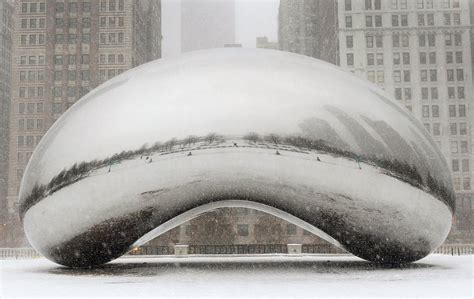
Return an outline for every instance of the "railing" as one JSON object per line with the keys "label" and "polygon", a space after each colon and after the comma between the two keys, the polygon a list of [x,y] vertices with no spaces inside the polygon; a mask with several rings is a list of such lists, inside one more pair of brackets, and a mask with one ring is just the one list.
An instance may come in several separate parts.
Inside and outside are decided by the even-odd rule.
{"label": "railing", "polygon": [[25,259],[38,258],[41,256],[32,248],[0,248],[0,259]]}
{"label": "railing", "polygon": [[465,255],[474,254],[474,244],[444,244],[438,248],[434,253],[438,254],[453,255]]}
{"label": "railing", "polygon": [[[241,245],[188,245],[188,254],[218,255],[223,254],[287,254],[288,252],[288,244],[245,244]],[[25,259],[38,258],[41,256],[32,248],[0,248],[0,259]],[[435,254],[456,255],[465,255],[474,254],[474,244],[444,244],[434,252]],[[301,250],[301,254],[347,254],[347,252],[329,244],[303,244]],[[128,255],[175,255],[174,246],[141,246],[128,253]]]}
{"label": "railing", "polygon": [[242,245],[189,245],[189,254],[262,254],[283,253],[287,253],[287,244],[244,244]]}
{"label": "railing", "polygon": [[302,253],[307,254],[348,254],[346,250],[341,249],[330,244],[303,244],[302,247]]}

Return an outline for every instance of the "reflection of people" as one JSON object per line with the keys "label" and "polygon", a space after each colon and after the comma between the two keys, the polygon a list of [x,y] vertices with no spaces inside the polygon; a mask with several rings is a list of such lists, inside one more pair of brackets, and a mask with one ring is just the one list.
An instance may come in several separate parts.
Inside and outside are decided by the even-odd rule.
{"label": "reflection of people", "polygon": [[189,156],[193,155],[192,154],[192,152],[190,152],[186,155]]}
{"label": "reflection of people", "polygon": [[149,160],[149,163],[153,163],[151,162],[153,161],[151,157]]}
{"label": "reflection of people", "polygon": [[279,151],[277,149],[276,154],[277,155],[281,155]]}
{"label": "reflection of people", "polygon": [[358,164],[359,169],[361,169],[361,163],[360,165],[361,160],[359,156],[357,155],[356,154],[354,158],[355,160]]}
{"label": "reflection of people", "polygon": [[232,144],[236,147],[238,147],[237,143],[235,142]]}
{"label": "reflection of people", "polygon": [[321,161],[319,157],[318,155],[317,160],[318,162],[322,162]]}

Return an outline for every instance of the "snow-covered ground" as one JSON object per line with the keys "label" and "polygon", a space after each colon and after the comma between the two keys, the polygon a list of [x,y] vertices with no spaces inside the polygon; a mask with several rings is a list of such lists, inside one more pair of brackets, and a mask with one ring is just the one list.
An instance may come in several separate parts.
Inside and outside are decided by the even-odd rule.
{"label": "snow-covered ground", "polygon": [[425,297],[473,298],[473,286],[474,256],[460,256],[432,255],[416,263],[400,268],[383,268],[351,256],[312,255],[302,256],[271,256],[267,256],[171,257],[132,257],[122,258],[99,268],[90,270],[73,270],[59,266],[44,259],[22,260],[0,260],[0,298],[23,297],[161,297],[243,297],[274,298],[293,297]]}

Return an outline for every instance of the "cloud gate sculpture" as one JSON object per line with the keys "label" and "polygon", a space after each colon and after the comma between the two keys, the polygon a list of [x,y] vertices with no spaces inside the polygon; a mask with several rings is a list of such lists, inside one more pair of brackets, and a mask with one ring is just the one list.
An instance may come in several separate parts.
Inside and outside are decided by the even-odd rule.
{"label": "cloud gate sculpture", "polygon": [[25,173],[20,192],[20,214],[27,237],[34,248],[54,262],[71,267],[90,267],[108,262],[164,232],[207,211],[221,207],[244,206],[266,211],[302,226],[363,259],[379,263],[392,264],[408,263],[423,258],[443,243],[450,229],[454,206],[452,183],[446,162],[433,141],[417,120],[382,90],[329,64],[300,55],[268,50],[217,49],[191,53],[176,59],[155,61],[131,70],[101,85],[76,103],[52,126],[35,151]]}

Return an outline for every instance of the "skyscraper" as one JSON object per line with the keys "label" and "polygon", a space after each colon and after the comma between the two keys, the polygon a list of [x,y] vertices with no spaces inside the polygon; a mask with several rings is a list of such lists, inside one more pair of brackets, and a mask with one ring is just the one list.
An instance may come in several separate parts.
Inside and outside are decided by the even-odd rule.
{"label": "skyscraper", "polygon": [[7,1],[0,1],[0,225],[5,222],[7,208],[6,201],[7,196],[8,154],[9,125],[11,78],[11,69],[12,25],[13,3],[9,0]]}
{"label": "skyscraper", "polygon": [[181,0],[181,52],[185,52],[213,48],[220,48],[227,44],[235,44],[235,5],[234,0],[204,0],[200,1],[190,0]]}
{"label": "skyscraper", "polygon": [[129,69],[161,56],[161,0],[103,0],[99,1],[81,0],[60,1],[48,0],[35,1],[15,0],[12,78],[12,91],[10,116],[9,167],[8,194],[8,209],[11,214],[17,211],[17,196],[24,169],[35,147],[49,127],[76,101],[99,84]]}
{"label": "skyscraper", "polygon": [[338,63],[337,46],[337,29],[336,2],[329,0],[281,0],[279,10],[279,26],[278,30],[280,49],[284,51],[292,52],[301,54],[327,61],[334,64]]}
{"label": "skyscraper", "polygon": [[[454,187],[457,193],[457,206],[455,226],[449,238],[453,241],[474,241],[474,196],[472,183],[473,165],[472,145],[473,107],[469,102],[473,100],[472,53],[474,43],[471,39],[473,14],[473,1],[453,0],[345,0],[321,1],[299,0],[295,1],[284,0],[280,1],[279,21],[279,37],[280,49],[307,55],[334,63],[362,78],[370,80],[391,94],[420,120],[436,141],[452,169]],[[331,38],[333,32],[337,37]],[[337,20],[332,20],[333,14]]]}

